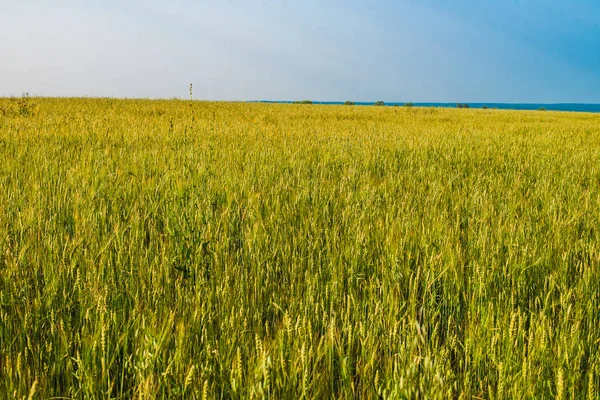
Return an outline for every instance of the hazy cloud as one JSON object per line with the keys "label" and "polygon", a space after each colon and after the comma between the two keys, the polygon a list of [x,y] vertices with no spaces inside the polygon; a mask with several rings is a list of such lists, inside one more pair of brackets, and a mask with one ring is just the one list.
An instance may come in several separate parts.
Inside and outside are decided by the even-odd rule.
{"label": "hazy cloud", "polygon": [[196,98],[237,100],[276,99],[428,101],[600,102],[600,22],[600,5],[590,1],[557,2],[489,1],[315,1],[289,2],[260,0],[200,1],[106,1],[93,4],[87,1],[5,1],[0,6],[0,95],[18,95],[26,91],[34,94],[70,96],[186,97],[190,81],[194,83]]}

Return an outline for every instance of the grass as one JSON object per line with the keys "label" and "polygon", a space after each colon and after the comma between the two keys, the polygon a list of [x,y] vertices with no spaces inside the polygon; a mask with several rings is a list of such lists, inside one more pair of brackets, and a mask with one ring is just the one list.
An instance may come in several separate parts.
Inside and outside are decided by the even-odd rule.
{"label": "grass", "polygon": [[328,106],[93,99],[37,99],[0,101],[0,397],[145,398],[579,398],[597,399],[600,394],[600,115],[555,112]]}

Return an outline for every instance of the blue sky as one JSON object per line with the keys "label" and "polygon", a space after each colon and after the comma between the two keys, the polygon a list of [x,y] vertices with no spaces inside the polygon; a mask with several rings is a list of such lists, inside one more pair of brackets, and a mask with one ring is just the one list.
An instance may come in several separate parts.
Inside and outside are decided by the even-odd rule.
{"label": "blue sky", "polygon": [[47,96],[188,97],[189,82],[194,84],[194,98],[215,100],[295,99],[372,101],[507,102],[575,102],[600,103],[600,0],[345,0],[278,0],[174,0],[169,2],[152,0],[109,0],[94,2],[83,0],[0,0],[0,95],[19,95],[24,92]]}

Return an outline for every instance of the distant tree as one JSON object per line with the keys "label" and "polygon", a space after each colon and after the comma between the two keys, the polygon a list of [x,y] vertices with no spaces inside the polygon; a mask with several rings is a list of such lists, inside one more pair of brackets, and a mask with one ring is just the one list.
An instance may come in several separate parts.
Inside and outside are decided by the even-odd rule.
{"label": "distant tree", "polygon": [[482,109],[488,109],[488,106],[482,106]]}
{"label": "distant tree", "polygon": [[345,100],[344,105],[350,106],[354,106],[355,104],[355,102],[350,101],[346,101]]}
{"label": "distant tree", "polygon": [[385,104],[384,102],[379,100],[380,101],[377,101],[373,104],[376,106],[384,106]]}
{"label": "distant tree", "polygon": [[540,107],[538,111],[546,111],[548,110],[544,107],[541,107],[541,109]]}
{"label": "distant tree", "polygon": [[457,103],[457,108],[470,108],[468,104],[464,103]]}
{"label": "distant tree", "polygon": [[407,107],[413,107],[413,103],[411,102],[407,102],[402,106]]}
{"label": "distant tree", "polygon": [[301,101],[294,101],[294,104],[302,104],[311,105],[314,103],[310,100],[303,100]]}

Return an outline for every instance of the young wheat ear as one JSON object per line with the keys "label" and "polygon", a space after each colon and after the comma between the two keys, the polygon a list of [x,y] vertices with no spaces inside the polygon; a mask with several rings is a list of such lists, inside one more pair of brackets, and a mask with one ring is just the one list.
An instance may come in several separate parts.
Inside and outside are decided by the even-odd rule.
{"label": "young wheat ear", "polygon": [[38,382],[39,381],[35,380],[32,385],[30,389],[30,392],[28,396],[28,400],[32,400],[34,397],[36,390],[36,389]]}
{"label": "young wheat ear", "polygon": [[190,89],[189,87],[190,95],[190,100],[193,100],[193,86],[191,82],[190,84]]}

